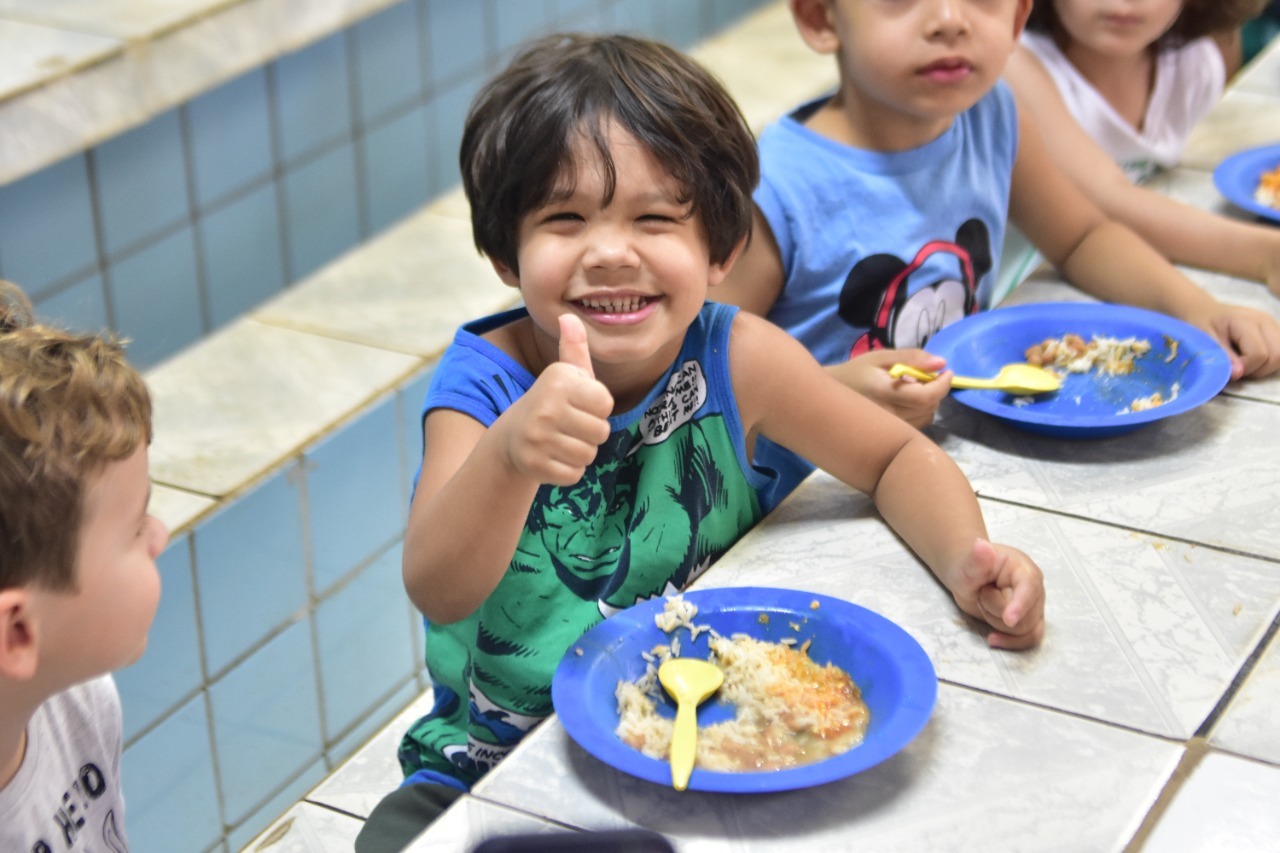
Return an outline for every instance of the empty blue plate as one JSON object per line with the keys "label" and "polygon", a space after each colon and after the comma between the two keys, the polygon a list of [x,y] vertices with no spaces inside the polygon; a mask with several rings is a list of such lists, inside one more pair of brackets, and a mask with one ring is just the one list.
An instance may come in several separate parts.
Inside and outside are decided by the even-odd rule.
{"label": "empty blue plate", "polygon": [[1280,222],[1280,210],[1258,202],[1254,196],[1261,174],[1280,166],[1280,142],[1242,151],[1223,160],[1213,173],[1214,183],[1220,193],[1238,207],[1273,221]]}
{"label": "empty blue plate", "polygon": [[[791,636],[801,643],[810,640],[809,656],[819,664],[833,663],[851,675],[869,709],[869,725],[862,743],[844,753],[806,766],[751,772],[724,772],[693,769],[689,790],[750,793],[789,790],[826,783],[868,769],[897,753],[919,733],[929,719],[936,701],[937,679],[931,661],[913,637],[888,619],[852,603],[823,595],[783,589],[743,587],[686,592],[683,598],[699,607],[693,624],[710,626],[725,637],[739,632],[774,643]],[[568,734],[590,754],[621,771],[666,786],[672,782],[669,763],[648,757],[622,742],[615,733],[619,720],[614,692],[619,680],[636,681],[647,668],[642,653],[679,635],[682,657],[709,657],[707,633],[691,643],[687,628],[668,635],[655,626],[653,618],[664,610],[665,600],[659,597],[612,616],[586,633],[566,654],[553,677],[552,694],[555,711]],[[698,709],[700,726],[733,716],[733,707],[711,699]],[[674,717],[674,704],[667,699],[658,712]]]}
{"label": "empty blue plate", "polygon": [[[1060,391],[1025,398],[989,390],[957,390],[952,395],[957,402],[994,416],[1020,429],[1065,438],[1098,438],[1126,433],[1148,424],[1194,409],[1218,394],[1230,379],[1230,363],[1226,353],[1211,336],[1174,318],[1135,307],[1098,303],[1065,302],[1018,305],[971,315],[939,331],[926,345],[927,350],[944,357],[956,375],[993,377],[1002,365],[1025,361],[1025,349],[1042,341],[1074,333],[1088,341],[1093,336],[1147,339],[1152,349],[1136,361],[1134,373],[1126,375],[1068,374]],[[1125,411],[1134,400],[1160,392],[1167,403],[1144,411]]]}

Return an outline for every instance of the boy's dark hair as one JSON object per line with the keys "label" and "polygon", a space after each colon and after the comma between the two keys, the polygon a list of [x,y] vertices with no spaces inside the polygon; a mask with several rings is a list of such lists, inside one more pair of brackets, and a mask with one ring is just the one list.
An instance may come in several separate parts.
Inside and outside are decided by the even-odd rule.
{"label": "boy's dark hair", "polygon": [[125,361],[122,343],[108,337],[77,334],[33,323],[29,301],[18,287],[0,280],[0,590],[30,585],[59,592],[76,589],[75,567],[86,485],[107,463],[124,459],[151,439],[151,405],[144,379]]}
{"label": "boy's dark hair", "polygon": [[518,273],[517,234],[521,217],[548,201],[574,167],[574,142],[580,133],[596,147],[605,171],[606,203],[612,198],[617,176],[605,133],[607,121],[614,121],[636,138],[682,187],[692,215],[700,215],[705,228],[712,262],[723,263],[752,228],[752,193],[759,178],[759,163],[753,136],[733,99],[707,70],[677,50],[655,42],[619,35],[558,34],[537,40],[520,52],[506,69],[478,92],[467,117],[459,156],[463,183],[470,204],[474,239],[478,250]]}
{"label": "boy's dark hair", "polygon": [[[1163,47],[1175,47],[1198,38],[1237,28],[1260,13],[1268,0],[1186,0],[1180,13],[1171,27],[1156,43]],[[1026,26],[1028,30],[1052,35],[1059,39],[1066,35],[1052,0],[1035,0]]]}

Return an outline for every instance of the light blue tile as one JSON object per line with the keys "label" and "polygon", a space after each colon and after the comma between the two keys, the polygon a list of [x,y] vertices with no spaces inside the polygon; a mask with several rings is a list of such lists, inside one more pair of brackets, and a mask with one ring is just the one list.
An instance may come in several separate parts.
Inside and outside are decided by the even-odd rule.
{"label": "light blue tile", "polygon": [[180,129],[177,111],[170,111],[135,129],[102,143],[92,153],[99,200],[105,249],[109,257],[134,244],[190,216]]}
{"label": "light blue tile", "polygon": [[[596,0],[553,0],[552,4],[555,11],[556,18],[560,25],[560,29],[564,30],[572,28],[564,26],[566,22],[571,23],[585,19],[592,18],[598,19],[600,11],[600,3]],[[692,6],[696,6],[699,0],[678,0],[678,2]]]}
{"label": "light blue tile", "polygon": [[357,24],[352,30],[355,41],[360,118],[366,125],[381,116],[421,98],[423,91],[417,5],[410,2],[396,5]]}
{"label": "light blue tile", "polygon": [[204,633],[208,671],[215,676],[234,659],[259,643],[307,602],[300,495],[295,470],[279,472],[198,527],[194,534],[198,599]]}
{"label": "light blue tile", "polygon": [[499,55],[505,57],[509,55],[519,46],[531,39],[551,31],[555,18],[555,7],[547,0],[492,0],[493,15],[492,20],[495,28],[496,48]]}
{"label": "light blue tile", "polygon": [[125,738],[130,739],[141,729],[151,724],[200,687],[201,673],[189,538],[185,536],[171,542],[157,561],[162,587],[160,604],[149,634],[146,652],[138,662],[116,674],[124,710]]}
{"label": "light blue tile", "polygon": [[255,182],[269,177],[272,169],[272,157],[269,108],[265,71],[259,68],[211,91],[192,101],[186,108],[190,125],[195,189],[198,205],[204,207]]}
{"label": "light blue tile", "polygon": [[35,313],[42,321],[80,332],[100,332],[109,326],[106,310],[104,290],[101,276],[96,273],[48,297],[32,301]]}
{"label": "light blue tile", "polygon": [[75,156],[59,162],[7,186],[0,187],[0,276],[19,284],[33,298],[39,296],[48,286],[94,267],[98,260],[86,160],[84,156]]}
{"label": "light blue tile", "polygon": [[220,837],[222,831],[204,696],[200,694],[123,752],[122,772],[126,802],[126,822],[131,849],[137,853],[165,853],[169,851],[196,851],[206,849]]}
{"label": "light blue tile", "polygon": [[341,32],[300,51],[282,58],[276,63],[277,106],[282,155],[287,163],[343,138],[350,138],[352,119],[345,31]]}
{"label": "light blue tile", "polygon": [[395,397],[391,395],[305,453],[308,491],[309,521],[315,593],[322,596],[333,583],[404,535],[404,520]]}
{"label": "light blue tile", "polygon": [[656,35],[659,29],[658,16],[662,6],[650,0],[623,0],[614,6],[612,13],[612,29],[633,35],[647,36]]}
{"label": "light blue tile", "polygon": [[406,503],[405,517],[407,520],[407,508],[411,490],[422,461],[424,446],[422,427],[422,413],[426,395],[434,370],[428,369],[398,391],[401,423],[400,439],[402,444],[401,457],[403,492]]}
{"label": "light blue tile", "polygon": [[[259,847],[249,850],[246,846],[265,830],[292,806],[302,800],[306,793],[322,781],[327,773],[324,761],[318,761],[309,767],[296,779],[290,782],[284,790],[274,796],[255,812],[244,819],[242,823],[227,834],[227,839],[230,850],[245,853],[271,853],[273,846]],[[317,841],[327,850],[337,849],[336,842],[331,839],[321,839]]]}
{"label": "light blue tile", "polygon": [[488,40],[486,36],[485,15],[486,4],[481,2],[459,2],[455,0],[424,0],[427,4],[427,43],[432,86],[439,87],[456,84],[460,79],[482,76],[489,65]]}
{"label": "light blue tile", "polygon": [[762,4],[758,0],[708,0],[710,7],[710,18],[711,32],[717,32],[736,22],[746,14]]}
{"label": "light blue tile", "polygon": [[315,617],[327,736],[334,740],[381,704],[415,670],[411,656],[412,632],[408,602],[401,578],[401,547],[397,544],[366,568],[363,572],[318,606]]}
{"label": "light blue tile", "polygon": [[357,243],[360,238],[360,233],[353,145],[346,144],[301,165],[285,174],[284,184],[289,240],[290,274],[294,280],[303,278]]}
{"label": "light blue tile", "polygon": [[329,749],[328,754],[330,763],[336,767],[367,745],[377,733],[418,697],[423,693],[415,679],[409,679],[388,698],[366,714],[359,724]]}
{"label": "light blue tile", "polygon": [[203,330],[192,229],[184,228],[135,253],[118,259],[110,269],[108,291],[117,330],[132,340],[128,350],[130,360],[140,368],[151,367],[201,337]]}
{"label": "light blue tile", "polygon": [[275,790],[322,755],[322,743],[316,679],[309,622],[304,620],[291,626],[221,678],[209,688],[221,785],[228,824],[235,825],[263,806]]}
{"label": "light blue tile", "polygon": [[427,107],[421,105],[381,125],[367,130],[363,142],[363,159],[370,231],[375,233],[404,217],[424,204],[428,200],[429,178]]}
{"label": "light blue tile", "polygon": [[202,254],[212,328],[219,328],[282,290],[284,286],[284,267],[280,234],[280,219],[276,185],[266,184],[220,209],[206,214],[201,222]]}
{"label": "light blue tile", "polygon": [[484,81],[480,74],[442,90],[431,103],[430,151],[432,159],[433,195],[456,186],[460,183],[459,160],[459,149],[466,116],[471,101]]}
{"label": "light blue tile", "polygon": [[655,13],[657,25],[653,35],[669,44],[684,49],[690,48],[703,37],[701,3],[688,0],[659,0]]}

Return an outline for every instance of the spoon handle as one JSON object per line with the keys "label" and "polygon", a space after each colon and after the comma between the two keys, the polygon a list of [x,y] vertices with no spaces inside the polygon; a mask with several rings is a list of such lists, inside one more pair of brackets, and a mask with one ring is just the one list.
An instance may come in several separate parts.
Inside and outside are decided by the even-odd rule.
{"label": "spoon handle", "polygon": [[696,714],[696,704],[688,701],[680,701],[677,708],[671,743],[670,760],[672,775],[672,783],[675,790],[684,792],[690,778],[694,763],[696,748],[697,725]]}

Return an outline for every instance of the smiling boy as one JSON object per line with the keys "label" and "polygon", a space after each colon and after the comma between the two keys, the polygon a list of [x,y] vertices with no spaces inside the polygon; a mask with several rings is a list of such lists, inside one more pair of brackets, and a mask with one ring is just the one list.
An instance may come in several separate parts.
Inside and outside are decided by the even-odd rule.
{"label": "smiling boy", "polygon": [[[467,121],[461,159],[476,241],[504,282],[520,291],[525,307],[466,325],[438,365],[424,408],[424,456],[405,539],[402,571],[409,596],[425,617],[435,707],[409,729],[399,751],[407,782],[374,810],[357,840],[358,851],[391,850],[404,841],[380,829],[397,823],[418,831],[452,797],[467,789],[551,712],[550,687],[555,665],[580,635],[616,610],[683,589],[761,517],[760,496],[774,475],[752,464],[753,445],[762,436],[812,455],[837,477],[872,496],[880,512],[952,594],[960,609],[982,621],[991,645],[1017,649],[1037,644],[1043,632],[1043,581],[1039,567],[1017,549],[989,543],[973,490],[953,462],[924,436],[831,378],[795,340],[763,320],[705,300],[709,289],[721,284],[750,236],[751,192],[758,175],[754,140],[732,100],[704,69],[670,47],[622,36],[553,36],[532,45],[478,95]],[[922,494],[940,509],[927,518],[916,510]]]}

